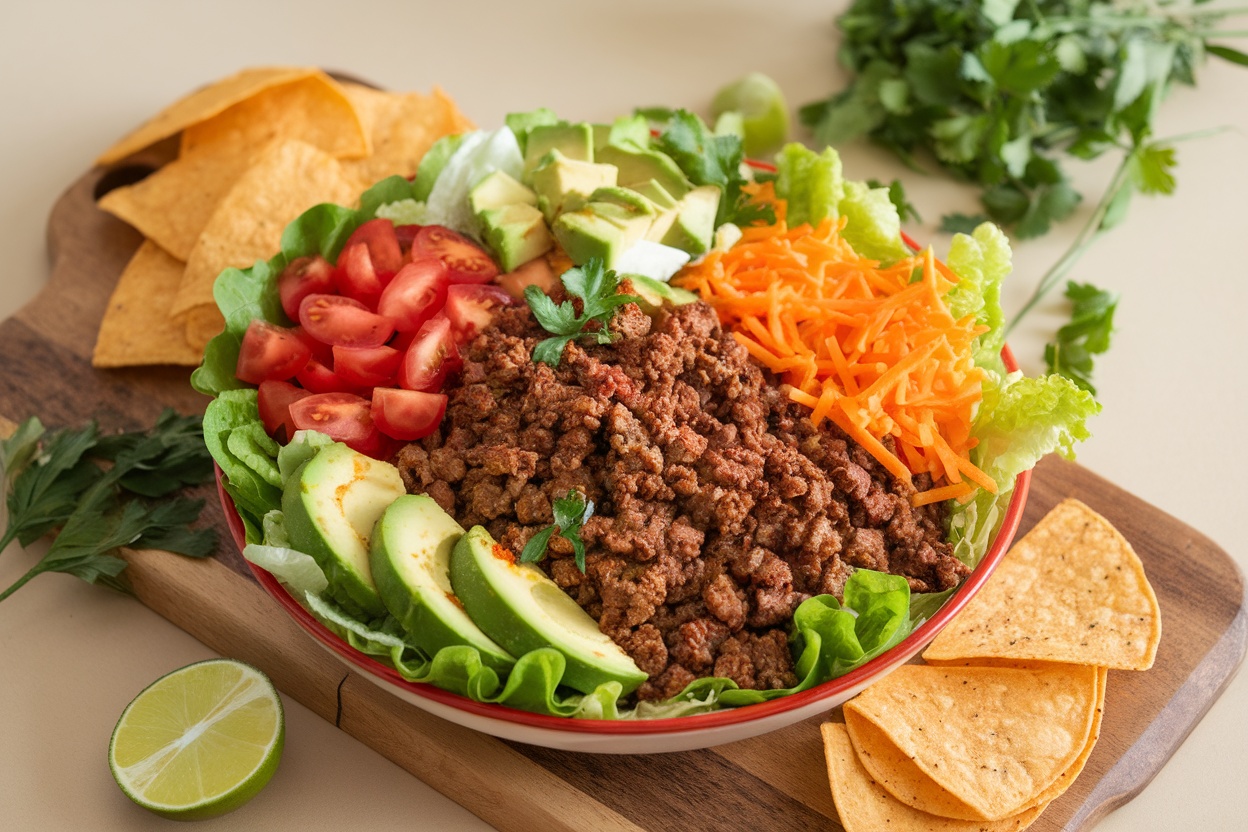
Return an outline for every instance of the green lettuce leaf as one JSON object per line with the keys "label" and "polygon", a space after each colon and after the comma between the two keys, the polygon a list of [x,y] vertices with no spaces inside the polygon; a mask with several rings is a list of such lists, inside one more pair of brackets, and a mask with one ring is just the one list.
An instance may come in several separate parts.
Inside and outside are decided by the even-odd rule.
{"label": "green lettuce leaf", "polygon": [[901,238],[901,222],[897,207],[892,200],[887,187],[872,188],[861,182],[847,181],[844,185],[844,197],[837,207],[840,214],[846,218],[846,224],[841,234],[860,255],[882,262],[893,262],[909,255],[911,251]]}
{"label": "green lettuce leaf", "polygon": [[1000,305],[1001,284],[1012,268],[1012,253],[1007,236],[993,223],[981,223],[971,235],[958,233],[953,237],[946,263],[960,279],[945,297],[954,318],[959,320],[968,315],[975,315],[977,324],[990,328],[977,339],[975,361],[977,365],[1003,375],[1005,370],[999,354],[1004,342],[1005,317]]}
{"label": "green lettuce leaf", "polygon": [[277,469],[275,444],[269,445],[257,439],[256,433],[264,434],[257,407],[257,390],[249,389],[221,390],[206,409],[203,422],[205,444],[225,476],[225,489],[232,498],[245,526],[248,542],[261,542],[261,519],[272,509],[281,504],[280,475],[276,484],[272,481]]}

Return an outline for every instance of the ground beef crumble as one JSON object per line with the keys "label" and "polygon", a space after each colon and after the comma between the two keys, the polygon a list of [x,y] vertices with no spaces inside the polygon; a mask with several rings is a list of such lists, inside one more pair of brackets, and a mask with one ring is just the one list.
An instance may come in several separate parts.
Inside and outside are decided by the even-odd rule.
{"label": "ground beef crumble", "polygon": [[697,302],[651,318],[634,305],[622,306],[611,325],[621,336],[613,345],[571,343],[557,369],[531,360],[532,347],[545,336],[525,305],[506,310],[466,348],[460,381],[449,387],[449,407],[439,432],[402,450],[397,461],[409,491],[428,494],[467,528],[479,523],[517,553],[532,535],[553,522],[551,501],[575,488],[595,502],[595,514],[580,532],[588,551],[586,574],[577,570],[568,541],[554,537],[542,566],[650,676],[637,694],[646,700],[674,696],[695,677],[728,676],[745,689],[774,689],[796,684],[787,629],[797,604],[817,593],[840,595],[853,566],[905,575],[914,591],[939,591],[958,584],[968,571],[944,541],[941,506],[910,507],[914,486],[897,480],[829,422],[815,429],[808,417],[720,326],[712,308]]}

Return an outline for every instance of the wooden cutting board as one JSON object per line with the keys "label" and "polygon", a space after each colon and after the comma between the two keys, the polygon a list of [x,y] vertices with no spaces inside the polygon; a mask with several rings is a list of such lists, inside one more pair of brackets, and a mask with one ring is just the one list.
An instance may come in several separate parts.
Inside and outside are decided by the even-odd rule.
{"label": "wooden cutting board", "polygon": [[[839,829],[825,774],[817,724],[834,712],[765,736],[712,749],[668,755],[606,756],[553,751],[495,739],[435,718],[381,691],[317,647],[258,586],[230,542],[220,508],[211,499],[206,513],[222,531],[220,552],[212,559],[195,561],[160,552],[131,552],[129,574],[139,600],[218,651],[250,662],[268,672],[280,689],[502,830],[784,830]],[[1102,736],[1081,778],[1039,818],[1034,829],[1083,830],[1145,787],[1218,696],[1243,658],[1248,635],[1243,576],[1226,553],[1196,531],[1078,466],[1053,459],[1037,467],[1021,534],[1063,497],[1077,497],[1107,517],[1137,549],[1158,594],[1165,628],[1155,667],[1146,673],[1110,671]],[[0,326],[0,414],[15,420],[37,413],[47,424],[77,424],[94,417],[107,429],[148,426],[164,406],[201,412],[207,400],[190,389],[184,367],[97,371],[89,363],[94,337],[112,286],[141,239],[136,232],[96,208],[93,200],[112,187],[135,180],[169,159],[170,148],[164,146],[113,169],[93,169],[72,186],[54,207],[48,230],[52,267],[49,285],[34,301]]]}

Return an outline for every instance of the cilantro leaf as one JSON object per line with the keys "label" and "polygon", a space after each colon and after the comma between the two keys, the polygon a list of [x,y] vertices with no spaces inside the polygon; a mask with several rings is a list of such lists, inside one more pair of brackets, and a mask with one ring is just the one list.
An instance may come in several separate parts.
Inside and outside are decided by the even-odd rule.
{"label": "cilantro leaf", "polygon": [[545,557],[550,539],[557,534],[569,541],[573,548],[576,564],[583,574],[586,570],[586,553],[584,544],[579,535],[580,528],[593,516],[595,504],[578,491],[570,490],[566,496],[553,500],[552,511],[555,522],[534,535],[526,544],[521,553],[520,562],[537,562]]}
{"label": "cilantro leaf", "polygon": [[1113,328],[1113,319],[1119,300],[1117,293],[1099,289],[1090,284],[1079,284],[1072,281],[1067,284],[1065,296],[1072,301],[1071,320],[1057,331],[1055,340],[1045,347],[1045,359],[1050,373],[1058,373],[1072,380],[1076,385],[1095,396],[1096,390],[1092,380],[1094,357],[1109,350]]}
{"label": "cilantro leaf", "polygon": [[951,234],[961,233],[970,234],[982,223],[988,221],[988,217],[983,214],[976,214],[970,215],[958,212],[942,215],[938,231]]}
{"label": "cilantro leaf", "polygon": [[[607,269],[601,260],[594,258],[581,267],[575,267],[563,273],[561,280],[568,295],[581,301],[581,313],[577,313],[575,304],[570,299],[557,304],[536,286],[526,286],[524,296],[538,324],[556,337],[544,339],[535,346],[532,355],[534,361],[557,367],[568,342],[584,335],[592,335],[600,345],[611,343],[616,336],[609,328],[610,321],[619,305],[641,301],[637,295],[618,293],[620,278],[613,270]],[[596,330],[589,327],[592,322],[597,324]]]}
{"label": "cilantro leaf", "polygon": [[664,131],[656,141],[656,147],[673,159],[690,181],[697,185],[715,185],[721,189],[721,198],[715,223],[716,227],[727,222],[745,226],[758,221],[774,222],[774,214],[769,207],[754,205],[742,187],[750,182],[740,171],[744,155],[742,139],[735,135],[715,135],[697,115],[682,109],[673,112]]}

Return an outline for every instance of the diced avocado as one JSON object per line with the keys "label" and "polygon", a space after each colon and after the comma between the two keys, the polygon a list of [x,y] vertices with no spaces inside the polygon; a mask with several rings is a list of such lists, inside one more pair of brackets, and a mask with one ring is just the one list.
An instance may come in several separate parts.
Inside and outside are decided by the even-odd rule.
{"label": "diced avocado", "polygon": [[607,144],[622,144],[630,142],[642,148],[649,148],[651,137],[649,124],[644,116],[635,115],[618,117],[611,126],[603,126],[607,129],[602,131],[601,140],[599,131],[595,130],[595,151]]}
{"label": "diced avocado", "polygon": [[648,314],[655,312],[665,305],[670,306],[679,306],[694,302],[699,299],[697,295],[685,289],[672,286],[668,283],[638,274],[630,273],[625,275],[632,284],[632,293],[643,299],[639,306]]}
{"label": "diced avocado", "polygon": [[529,132],[535,127],[545,125],[563,123],[552,110],[543,107],[532,111],[525,112],[509,113],[505,118],[505,124],[514,134],[522,153],[525,149]]}
{"label": "diced avocado", "polygon": [[325,573],[331,598],[350,614],[371,617],[385,616],[386,609],[377,592],[369,563],[369,543],[375,523],[389,505],[406,492],[396,466],[363,455],[338,442],[321,449],[297,471],[287,483],[282,496],[282,510],[291,547],[311,555]]}
{"label": "diced avocado", "polygon": [[689,183],[682,171],[670,157],[656,150],[646,148],[632,142],[625,141],[618,144],[610,144],[602,148],[597,155],[597,162],[615,165],[618,170],[617,184],[628,187],[655,180],[671,194],[683,196],[689,189]]}
{"label": "diced avocado", "polygon": [[497,256],[505,273],[509,272],[543,254],[554,246],[554,242],[541,211],[531,205],[517,203],[483,211],[480,215],[486,243]]}
{"label": "diced avocado", "polygon": [[599,630],[598,625],[581,607],[535,565],[519,562],[513,552],[496,543],[483,527],[475,526],[459,539],[451,555],[451,584],[472,620],[513,655],[520,656],[538,648],[551,647],[563,654],[567,663],[561,683],[587,694],[599,685],[611,681],[619,682],[627,695],[648,678],[619,646]]}
{"label": "diced avocado", "polygon": [[432,656],[445,646],[466,645],[477,648],[484,663],[498,671],[507,671],[514,663],[514,658],[488,636],[474,623],[453,591],[450,579],[451,550],[464,533],[463,528],[427,495],[402,495],[384,511],[375,528],[370,545],[370,564],[379,594],[386,607],[408,634],[412,642]]}
{"label": "diced avocado", "polygon": [[[657,208],[675,208],[678,204],[678,198],[674,196],[656,180],[652,179],[649,181],[631,186],[632,189],[649,199]],[[681,194],[687,193],[687,188]]]}
{"label": "diced avocado", "polygon": [[745,124],[744,117],[739,111],[725,111],[717,117],[713,130],[714,134],[718,136],[731,135],[744,139],[745,133]]}
{"label": "diced avocado", "polygon": [[557,150],[566,158],[590,163],[594,162],[593,129],[589,123],[579,123],[573,124],[561,123],[557,124],[534,126],[529,130],[525,147],[525,172],[532,171],[541,164],[544,157],[553,150]]}
{"label": "diced avocado", "polygon": [[706,252],[711,245],[720,198],[720,189],[713,185],[705,185],[692,190],[681,199],[675,220],[660,242],[686,251],[695,256]]}
{"label": "diced avocado", "polygon": [[656,206],[656,214],[646,235],[646,239],[657,243],[663,240],[674,223],[678,214],[679,201],[654,179],[632,187],[648,199]]}
{"label": "diced avocado", "polygon": [[556,240],[576,265],[583,265],[593,258],[601,259],[608,268],[613,268],[620,255],[643,237],[650,224],[650,217],[630,215],[625,209],[607,203],[596,203],[576,211],[562,213],[554,224],[552,229]]}
{"label": "diced avocado", "polygon": [[413,199],[423,202],[427,200],[434,184],[449,160],[459,148],[464,139],[464,133],[455,135],[445,136],[434,143],[422,158],[413,185]]}
{"label": "diced avocado", "polygon": [[537,194],[502,170],[496,170],[488,175],[473,187],[469,193],[469,201],[474,213],[479,214],[487,210],[495,209],[514,204],[537,205]]}
{"label": "diced avocado", "polygon": [[609,203],[624,209],[637,216],[654,216],[656,212],[654,203],[636,191],[628,188],[615,186],[596,189],[590,196],[589,201],[591,205],[595,203]]}
{"label": "diced avocado", "polygon": [[532,186],[539,199],[538,204],[547,220],[552,223],[561,212],[581,208],[592,193],[599,188],[617,185],[617,170],[614,166],[573,160],[556,150],[550,152],[539,167],[532,172],[531,178]]}

